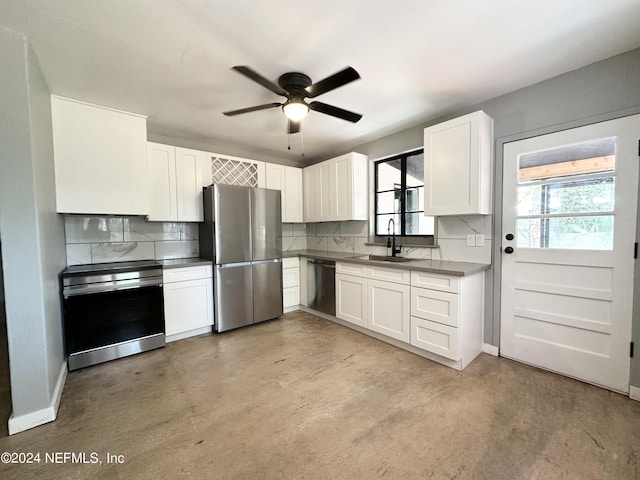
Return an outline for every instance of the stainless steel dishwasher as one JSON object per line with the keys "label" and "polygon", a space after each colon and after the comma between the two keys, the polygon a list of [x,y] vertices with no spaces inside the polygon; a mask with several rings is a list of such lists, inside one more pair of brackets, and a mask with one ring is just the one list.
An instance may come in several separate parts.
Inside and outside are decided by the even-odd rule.
{"label": "stainless steel dishwasher", "polygon": [[309,308],[328,314],[335,316],[336,311],[335,298],[335,261],[307,258],[307,304]]}

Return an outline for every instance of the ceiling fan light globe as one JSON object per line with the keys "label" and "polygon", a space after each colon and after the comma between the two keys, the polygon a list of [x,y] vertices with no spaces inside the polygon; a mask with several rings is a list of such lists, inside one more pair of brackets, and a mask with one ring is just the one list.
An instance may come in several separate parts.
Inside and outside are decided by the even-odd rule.
{"label": "ceiling fan light globe", "polygon": [[303,119],[307,115],[309,108],[305,103],[301,102],[288,102],[282,107],[284,113],[288,119],[292,121],[297,122]]}

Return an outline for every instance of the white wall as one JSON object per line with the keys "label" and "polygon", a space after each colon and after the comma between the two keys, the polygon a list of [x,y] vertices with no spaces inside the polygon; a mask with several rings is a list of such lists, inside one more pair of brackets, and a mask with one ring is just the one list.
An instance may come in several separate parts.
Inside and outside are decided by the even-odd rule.
{"label": "white wall", "polygon": [[55,213],[53,153],[49,91],[27,39],[19,34],[0,28],[0,58],[2,62],[0,73],[0,141],[2,147],[0,159],[0,228],[4,273],[7,326],[13,411],[8,430],[12,432],[54,420],[61,380],[67,374],[63,350],[61,310],[59,296],[58,274],[65,266],[64,230],[62,217]]}

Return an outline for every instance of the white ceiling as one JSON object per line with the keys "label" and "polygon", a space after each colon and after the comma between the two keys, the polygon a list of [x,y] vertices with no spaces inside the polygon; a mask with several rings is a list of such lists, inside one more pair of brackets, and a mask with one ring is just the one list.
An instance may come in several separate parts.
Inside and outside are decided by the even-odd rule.
{"label": "white ceiling", "polygon": [[150,133],[211,145],[215,151],[230,154],[247,151],[289,162],[300,161],[300,135],[292,135],[292,151],[287,151],[286,119],[278,108],[232,117],[222,116],[223,111],[283,100],[230,68],[235,65],[247,65],[274,82],[283,72],[302,71],[316,82],[350,64],[363,78],[317,99],[364,115],[356,125],[312,111],[302,123],[305,158],[312,162],[383,136],[640,46],[640,0],[631,0],[384,0],[0,0],[0,25],[28,35],[52,93],[146,115]]}

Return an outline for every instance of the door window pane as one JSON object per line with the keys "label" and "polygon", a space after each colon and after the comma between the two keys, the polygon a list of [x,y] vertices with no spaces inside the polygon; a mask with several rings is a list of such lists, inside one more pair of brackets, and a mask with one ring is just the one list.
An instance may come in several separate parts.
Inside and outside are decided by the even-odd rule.
{"label": "door window pane", "polygon": [[517,246],[523,248],[545,248],[568,249],[611,250],[613,246],[614,216],[610,215],[604,216],[591,216],[517,219]]}
{"label": "door window pane", "polygon": [[615,197],[615,183],[616,137],[610,137],[523,155],[519,157],[517,200],[517,246],[523,248],[543,248],[605,250],[613,248]]}
{"label": "door window pane", "polygon": [[554,214],[565,213],[612,212],[614,208],[615,178],[607,177],[588,181],[530,185],[523,185],[518,188],[518,215],[523,216],[547,213]]}

